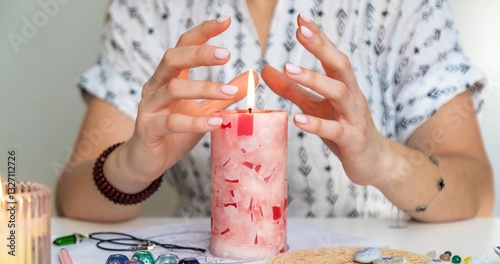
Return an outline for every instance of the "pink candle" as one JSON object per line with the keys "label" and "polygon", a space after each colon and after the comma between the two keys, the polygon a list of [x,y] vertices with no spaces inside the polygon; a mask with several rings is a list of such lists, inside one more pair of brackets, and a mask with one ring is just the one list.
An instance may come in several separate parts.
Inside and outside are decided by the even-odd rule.
{"label": "pink candle", "polygon": [[247,105],[250,110],[223,111],[219,112],[223,120],[221,128],[212,132],[211,137],[211,206],[211,242],[210,251],[215,256],[227,259],[246,260],[256,260],[270,258],[286,250],[287,171],[287,127],[288,117],[286,111],[258,110],[251,111],[254,105],[255,97],[253,73],[250,69],[248,84]]}
{"label": "pink candle", "polygon": [[287,113],[283,111],[255,110],[251,113],[246,109],[236,111],[221,111],[220,114],[224,121],[220,129],[212,132],[211,164],[212,168],[211,183],[211,245],[210,250],[213,255],[227,259],[249,260],[266,259],[286,250],[286,229],[287,181],[286,177],[287,157]]}

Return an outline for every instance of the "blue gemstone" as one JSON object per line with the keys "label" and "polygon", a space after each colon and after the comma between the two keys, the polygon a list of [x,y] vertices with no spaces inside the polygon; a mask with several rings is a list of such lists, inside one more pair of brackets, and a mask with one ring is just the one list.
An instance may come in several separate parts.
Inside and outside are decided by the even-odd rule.
{"label": "blue gemstone", "polygon": [[166,253],[159,255],[155,262],[155,264],[178,264],[179,262],[180,261],[178,256],[174,254],[169,253]]}
{"label": "blue gemstone", "polygon": [[126,264],[143,264],[145,263],[140,260],[134,259],[129,259],[131,260],[127,260],[123,263]]}
{"label": "blue gemstone", "polygon": [[199,262],[196,258],[188,257],[186,258],[181,259],[179,263],[177,264],[199,264]]}
{"label": "blue gemstone", "polygon": [[105,263],[108,264],[124,264],[126,260],[129,260],[127,256],[120,254],[112,254],[114,255],[110,255]]}

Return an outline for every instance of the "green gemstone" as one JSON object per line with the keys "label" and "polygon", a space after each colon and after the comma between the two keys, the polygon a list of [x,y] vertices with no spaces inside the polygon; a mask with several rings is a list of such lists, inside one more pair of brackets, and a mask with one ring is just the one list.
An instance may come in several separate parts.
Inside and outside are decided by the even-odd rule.
{"label": "green gemstone", "polygon": [[57,246],[64,246],[78,243],[82,241],[82,240],[86,238],[86,236],[79,234],[75,234],[77,233],[70,235],[57,238],[53,241],[53,244]]}
{"label": "green gemstone", "polygon": [[454,255],[452,258],[452,263],[461,263],[461,257],[457,255]]}
{"label": "green gemstone", "polygon": [[155,261],[153,256],[151,252],[147,251],[139,251],[135,253],[134,254],[131,259],[139,260],[143,262],[145,264],[155,264]]}

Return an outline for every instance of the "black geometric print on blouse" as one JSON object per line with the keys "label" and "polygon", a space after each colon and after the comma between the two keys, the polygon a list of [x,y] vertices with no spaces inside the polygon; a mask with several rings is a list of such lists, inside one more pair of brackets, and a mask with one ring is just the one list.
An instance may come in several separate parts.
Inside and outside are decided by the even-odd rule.
{"label": "black geometric print on blouse", "polygon": [[358,197],[357,190],[356,186],[352,183],[349,183],[348,190],[349,188],[349,195],[354,199]]}
{"label": "black geometric print on blouse", "polygon": [[260,83],[259,83],[256,88],[256,92],[255,105],[257,109],[265,109],[265,102],[266,102],[263,95],[264,94],[265,86],[264,84]]}
{"label": "black geometric print on blouse", "polygon": [[137,8],[135,7],[130,7],[129,9],[130,17],[138,21],[140,25],[144,27],[145,25],[145,21],[142,15],[137,12]]}
{"label": "black geometric print on blouse", "polygon": [[328,178],[326,186],[327,192],[327,198],[326,196],[327,201],[330,205],[333,209],[333,207],[336,203],[338,199],[338,195],[335,192],[335,185],[334,181],[331,177],[329,178]]}
{"label": "black geometric print on blouse", "polygon": [[397,126],[396,131],[399,132],[401,128],[402,129],[408,129],[408,127],[412,126],[419,123],[423,121],[425,117],[421,115],[414,115],[416,116],[405,117],[401,119],[401,120]]}
{"label": "black geometric print on blouse", "polygon": [[235,37],[236,39],[235,43],[236,53],[236,57],[235,61],[232,66],[235,70],[235,75],[240,75],[246,67],[246,65],[243,60],[242,57],[243,48],[246,44],[246,36],[243,32],[243,15],[241,11],[240,6],[241,2],[239,1],[233,1],[232,4],[234,10],[237,23],[236,27],[238,28],[238,32]]}
{"label": "black geometric print on blouse", "polygon": [[348,15],[345,11],[344,9],[340,9],[337,13],[336,17],[337,19],[337,32],[340,37],[342,37],[345,31],[346,27],[346,20],[348,19]]}
{"label": "black geometric print on blouse", "polygon": [[314,0],[314,5],[310,11],[313,18],[314,19],[318,21],[319,19],[323,17],[324,13],[322,6],[324,0]]}
{"label": "black geometric print on blouse", "polygon": [[192,155],[188,155],[188,160],[190,164],[190,168],[192,168],[192,174],[194,177],[194,183],[197,185],[195,186],[197,190],[195,193],[195,196],[191,197],[197,199],[199,202],[204,203],[202,202],[206,202],[211,198],[206,194],[205,193],[205,189],[203,183],[204,182],[200,180],[200,174],[198,170],[195,168],[197,168],[195,163],[196,163]]}
{"label": "black geometric print on blouse", "polygon": [[308,162],[308,156],[307,151],[302,145],[299,150],[299,157],[300,159],[299,170],[303,176],[307,178],[307,177],[310,173],[312,169]]}
{"label": "black geometric print on blouse", "polygon": [[168,19],[170,16],[170,10],[167,6],[166,10],[162,15],[162,19],[164,20],[168,20]]}
{"label": "black geometric print on blouse", "polygon": [[316,218],[316,216],[312,211],[308,211],[307,215],[306,213],[306,218]]}
{"label": "black geometric print on blouse", "polygon": [[[374,6],[370,3],[368,3],[366,9],[366,15],[367,19],[366,24],[365,26],[368,31],[370,31],[373,29],[374,23],[374,18],[375,10]],[[369,46],[372,44],[370,43],[369,45],[367,44]]]}
{"label": "black geometric print on blouse", "polygon": [[374,46],[375,53],[378,57],[379,56],[386,50],[386,46],[384,44],[385,35],[386,35],[385,27],[383,25],[379,28],[377,36],[377,40]]}
{"label": "black geometric print on blouse", "polygon": [[448,94],[454,93],[459,89],[455,86],[451,86],[449,87],[444,88],[436,89],[438,88],[433,88],[432,90],[427,93],[427,97],[435,100],[439,99],[440,96]]}
{"label": "black geometric print on blouse", "polygon": [[226,75],[224,70],[221,69],[218,74],[216,79],[217,81],[217,82],[221,83],[225,83],[226,79]]}
{"label": "black geometric print on blouse", "polygon": [[356,49],[358,48],[358,44],[352,41],[348,44],[350,45],[350,49],[351,55],[355,53]]}
{"label": "black geometric print on blouse", "polygon": [[188,18],[187,19],[185,25],[185,29],[188,30],[192,29],[194,27],[194,23],[192,18],[190,17]]}
{"label": "black geometric print on blouse", "polygon": [[142,43],[138,41],[133,41],[132,44],[134,51],[138,53],[143,59],[147,61],[151,61],[150,55],[145,51],[142,48]]}
{"label": "black geometric print on blouse", "polygon": [[304,197],[307,204],[311,206],[316,202],[316,198],[314,196],[314,192],[316,191],[309,186],[306,186],[303,190]]}
{"label": "black geometric print on blouse", "polygon": [[280,105],[280,109],[288,112],[289,113],[290,113],[293,105],[289,100],[283,97],[280,97],[278,100]]}
{"label": "black geometric print on blouse", "polygon": [[409,64],[410,61],[408,57],[404,57],[395,72],[393,80],[395,86],[399,86],[399,85],[402,81],[404,71]]}
{"label": "black geometric print on blouse", "polygon": [[459,63],[461,64],[448,65],[445,69],[450,72],[462,72],[460,73],[465,74],[470,70],[471,66],[469,64],[463,63]]}
{"label": "black geometric print on blouse", "polygon": [[[295,36],[296,29],[293,22],[295,18],[295,0],[292,0],[288,8],[289,12],[288,20],[289,20],[287,27],[286,33],[286,37],[283,44],[286,52],[286,62],[289,62],[291,59],[291,54],[295,47],[296,47],[297,43]],[[280,106],[280,109],[286,111],[290,114],[293,105],[289,100],[281,96],[277,99]]]}
{"label": "black geometric print on blouse", "polygon": [[108,90],[105,95],[105,101],[106,101],[112,104],[116,102],[115,101],[117,96],[114,92]]}
{"label": "black geometric print on blouse", "polygon": [[142,81],[138,79],[133,76],[131,71],[129,70],[128,70],[121,72],[121,74],[122,78],[128,82],[134,83],[140,85],[142,84]]}
{"label": "black geometric print on blouse", "polygon": [[356,218],[360,217],[360,216],[359,212],[355,209],[353,210],[349,213],[348,212],[348,216],[346,217],[351,218]]}
{"label": "black geometric print on blouse", "polygon": [[124,49],[118,44],[116,43],[114,39],[111,39],[110,42],[111,47],[116,51],[122,54],[124,53]]}
{"label": "black geometric print on blouse", "polygon": [[107,85],[108,81],[108,72],[103,69],[101,69],[100,72],[99,76],[101,84],[103,84]]}
{"label": "black geometric print on blouse", "polygon": [[237,58],[233,65],[233,67],[236,71],[236,75],[240,75],[243,71],[243,70],[246,66],[244,62],[241,58]]}
{"label": "black geometric print on blouse", "polygon": [[296,45],[297,44],[295,38],[295,26],[293,23],[289,23],[287,29],[287,37],[283,45],[284,46],[286,50],[288,55],[289,55]]}
{"label": "black geometric print on blouse", "polygon": [[329,147],[325,144],[323,144],[322,148],[322,152],[325,158],[328,158],[331,154],[332,153]]}

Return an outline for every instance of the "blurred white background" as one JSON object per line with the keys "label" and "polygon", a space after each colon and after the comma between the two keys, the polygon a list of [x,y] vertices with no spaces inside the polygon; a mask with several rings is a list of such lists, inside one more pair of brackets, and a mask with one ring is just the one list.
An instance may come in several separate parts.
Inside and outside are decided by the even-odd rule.
{"label": "blurred white background", "polygon": [[[54,188],[60,170],[68,157],[75,140],[84,111],[85,106],[75,85],[75,79],[95,61],[98,52],[101,28],[107,1],[101,0],[76,1],[72,0],[40,0],[38,1],[1,1],[0,7],[0,175],[7,176],[7,150],[14,148],[17,152],[17,176],[19,180],[30,180],[44,183]],[[500,123],[495,115],[500,112],[500,0],[450,0],[454,10],[456,22],[460,31],[464,49],[474,63],[481,68],[490,80],[485,94],[486,102],[481,121],[484,140],[496,173],[500,173],[500,137],[495,136],[500,132]],[[176,197],[170,188],[165,183],[161,191],[147,202],[145,215],[165,215],[171,213],[176,202]],[[497,196],[495,215],[500,217],[500,195]],[[55,3],[50,12],[45,11],[41,3]],[[17,45],[10,44],[14,34],[19,36]],[[500,193],[500,181],[496,180],[495,190]],[[25,25],[35,22],[28,30]]]}

